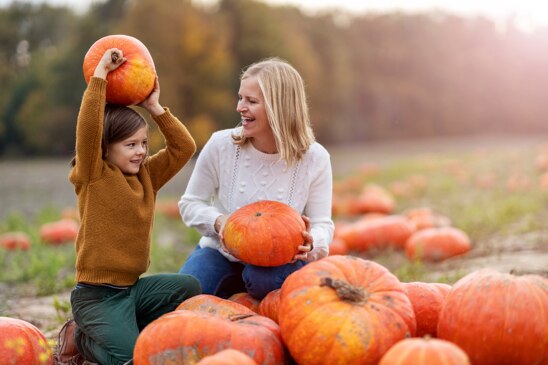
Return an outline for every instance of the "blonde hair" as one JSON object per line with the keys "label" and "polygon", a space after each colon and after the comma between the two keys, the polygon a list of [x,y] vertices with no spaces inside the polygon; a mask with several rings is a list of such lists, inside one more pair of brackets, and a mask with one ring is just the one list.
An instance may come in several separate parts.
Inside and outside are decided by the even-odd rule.
{"label": "blonde hair", "polygon": [[[252,77],[256,77],[264,98],[268,120],[274,135],[277,149],[282,160],[286,161],[288,165],[292,165],[301,159],[315,139],[310,123],[308,107],[305,90],[304,83],[298,71],[286,61],[275,57],[266,59],[248,66],[242,73],[240,80]],[[235,144],[245,145],[250,139],[242,135],[232,135]]]}

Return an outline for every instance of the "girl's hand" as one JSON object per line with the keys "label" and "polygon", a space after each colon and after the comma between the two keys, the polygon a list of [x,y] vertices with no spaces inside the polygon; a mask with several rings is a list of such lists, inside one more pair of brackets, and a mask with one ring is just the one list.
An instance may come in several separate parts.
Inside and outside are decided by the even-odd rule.
{"label": "girl's hand", "polygon": [[305,230],[302,232],[304,241],[303,245],[298,246],[299,252],[295,256],[292,261],[293,262],[300,260],[306,260],[308,256],[308,253],[312,251],[314,247],[313,246],[313,238],[310,232],[311,231],[310,220],[309,218],[303,215],[302,218],[305,223]]}
{"label": "girl's hand", "polygon": [[106,51],[101,59],[97,65],[93,76],[105,79],[109,72],[111,72],[115,70],[124,63],[127,59],[123,56],[123,52],[117,48],[113,48]]}
{"label": "girl's hand", "polygon": [[155,80],[154,87],[152,91],[148,97],[142,102],[137,105],[144,108],[153,116],[157,116],[165,112],[159,101],[160,93],[160,87],[158,77],[156,77]]}

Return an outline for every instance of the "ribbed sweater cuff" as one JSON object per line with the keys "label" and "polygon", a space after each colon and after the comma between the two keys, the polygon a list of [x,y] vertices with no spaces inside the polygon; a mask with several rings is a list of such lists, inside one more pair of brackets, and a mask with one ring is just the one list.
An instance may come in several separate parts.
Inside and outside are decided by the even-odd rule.
{"label": "ribbed sweater cuff", "polygon": [[89,92],[106,94],[106,86],[108,83],[108,81],[104,79],[96,77],[92,77],[87,88]]}

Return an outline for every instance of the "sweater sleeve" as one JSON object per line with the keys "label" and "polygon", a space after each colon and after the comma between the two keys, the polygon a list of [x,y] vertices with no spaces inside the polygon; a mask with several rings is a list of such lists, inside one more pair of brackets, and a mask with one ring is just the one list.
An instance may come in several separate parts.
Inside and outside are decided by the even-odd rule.
{"label": "sweater sleeve", "polygon": [[311,226],[311,233],[314,241],[314,249],[308,256],[308,261],[313,261],[325,257],[329,254],[329,245],[333,238],[334,228],[334,224],[331,217],[332,205],[332,170],[329,153],[320,145],[320,153],[316,156],[316,160],[313,165],[314,166],[311,184],[310,183],[309,197],[304,210],[304,215],[310,218]]}
{"label": "sweater sleeve", "polygon": [[176,117],[172,115],[169,109],[165,108],[165,112],[159,116],[153,117],[165,139],[166,147],[150,157],[148,164],[154,190],[157,191],[179,172],[183,166],[187,163],[196,151],[196,145],[194,140],[187,129]]}
{"label": "sweater sleeve", "polygon": [[214,228],[214,223],[218,216],[229,212],[222,212],[211,203],[218,191],[219,185],[219,177],[218,164],[214,161],[218,161],[217,154],[217,144],[220,142],[215,133],[206,144],[199,155],[185,192],[182,196],[178,204],[183,222],[190,227],[196,228],[202,236],[213,237],[219,237]]}
{"label": "sweater sleeve", "polygon": [[80,183],[94,180],[100,176],[102,165],[102,152],[101,147],[104,119],[104,113],[107,81],[104,79],[92,77],[84,93],[78,117],[76,131],[76,149],[75,159],[76,163],[71,174],[71,181]]}

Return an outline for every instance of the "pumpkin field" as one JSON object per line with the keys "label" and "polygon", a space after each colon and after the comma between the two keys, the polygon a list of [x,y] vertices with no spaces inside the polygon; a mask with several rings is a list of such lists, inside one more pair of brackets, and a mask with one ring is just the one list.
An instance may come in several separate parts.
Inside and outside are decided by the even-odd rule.
{"label": "pumpkin field", "polygon": [[[227,357],[240,364],[394,364],[403,353],[427,353],[429,359],[451,355],[452,364],[548,364],[548,136],[490,136],[389,142],[330,148],[334,175],[333,202],[335,237],[331,247],[333,257],[308,265],[288,278],[281,291],[271,293],[261,303],[242,294],[226,301],[203,296],[183,302],[179,309],[147,327],[137,342],[135,363],[146,364],[147,351],[163,351],[154,339],[179,327],[189,342],[194,334],[183,323],[210,331],[212,325],[219,337],[239,333],[243,340],[229,346],[255,358],[225,349]],[[68,161],[0,161],[0,317],[19,318],[37,327],[44,335],[50,347],[54,349],[57,333],[70,314],[69,292],[74,285],[74,239],[78,225],[74,193],[67,177],[69,172]],[[177,272],[199,238],[198,232],[183,226],[176,205],[194,165],[190,163],[159,193],[152,242],[152,259],[148,273]],[[502,334],[491,340],[490,333],[498,330],[495,311],[511,312],[515,336]],[[210,354],[196,350],[191,365]],[[232,318],[234,329],[225,323],[228,316]],[[261,341],[261,351],[249,347]],[[493,311],[486,314],[479,309],[487,306]],[[370,344],[356,347],[352,341]],[[351,311],[347,303],[357,303]],[[215,321],[207,317],[214,311]]]}

